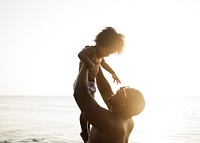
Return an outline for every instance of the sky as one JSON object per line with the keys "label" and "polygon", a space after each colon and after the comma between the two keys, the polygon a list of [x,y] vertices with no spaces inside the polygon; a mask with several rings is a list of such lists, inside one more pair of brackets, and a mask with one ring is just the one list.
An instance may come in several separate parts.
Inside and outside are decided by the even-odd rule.
{"label": "sky", "polygon": [[48,95],[69,96],[73,94],[73,90],[72,85],[78,73],[78,66],[79,60],[77,55],[85,45],[94,45],[95,36],[104,28],[110,26],[114,27],[118,33],[122,33],[125,37],[125,47],[124,52],[120,55],[111,55],[105,59],[115,71],[122,82],[122,85],[117,85],[113,82],[110,74],[105,71],[105,75],[115,90],[121,86],[126,85],[139,89],[145,96],[153,97],[158,96],[200,96],[199,86],[200,84],[200,71],[199,64],[200,58],[199,54],[200,42],[200,1],[196,0],[102,0],[100,1],[86,0],[5,0],[0,0],[0,95]]}

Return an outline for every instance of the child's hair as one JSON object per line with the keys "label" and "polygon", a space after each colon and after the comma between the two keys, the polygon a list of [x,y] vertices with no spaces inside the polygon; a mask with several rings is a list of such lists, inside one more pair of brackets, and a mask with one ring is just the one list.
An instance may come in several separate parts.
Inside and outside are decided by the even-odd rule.
{"label": "child's hair", "polygon": [[119,54],[123,51],[124,45],[124,36],[122,34],[118,33],[117,33],[115,29],[111,27],[107,27],[104,29],[97,35],[95,40],[93,41],[95,41],[97,45],[105,47],[108,46],[110,46],[114,48],[114,52],[118,54]]}

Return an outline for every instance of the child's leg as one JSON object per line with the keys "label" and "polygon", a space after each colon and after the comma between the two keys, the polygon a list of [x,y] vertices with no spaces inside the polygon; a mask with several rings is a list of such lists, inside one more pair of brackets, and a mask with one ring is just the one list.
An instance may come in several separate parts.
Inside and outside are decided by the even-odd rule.
{"label": "child's leg", "polygon": [[88,124],[83,115],[82,114],[81,112],[80,117],[80,123],[82,132],[80,134],[84,142],[86,143],[88,139],[88,131],[89,133],[88,128]]}

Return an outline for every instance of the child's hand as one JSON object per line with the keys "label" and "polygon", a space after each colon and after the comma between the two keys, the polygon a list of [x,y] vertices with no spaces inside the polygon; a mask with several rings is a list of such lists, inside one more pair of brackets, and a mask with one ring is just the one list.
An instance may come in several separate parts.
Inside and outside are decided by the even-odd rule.
{"label": "child's hand", "polygon": [[114,80],[113,82],[115,82],[116,81],[118,85],[120,83],[121,85],[121,82],[115,73],[113,74],[112,75],[112,76]]}

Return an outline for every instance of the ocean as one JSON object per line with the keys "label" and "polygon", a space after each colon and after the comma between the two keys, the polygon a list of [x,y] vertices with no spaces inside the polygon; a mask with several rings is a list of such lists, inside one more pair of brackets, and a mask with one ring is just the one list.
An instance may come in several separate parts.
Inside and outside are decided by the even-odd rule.
{"label": "ocean", "polygon": [[[79,117],[80,111],[73,97],[74,96],[0,96],[0,143],[76,143],[83,143],[79,135],[80,131]],[[143,112],[139,115],[133,118],[135,125],[129,139],[129,143],[200,143],[200,97],[178,97],[160,97],[146,98],[146,106]],[[106,107],[100,97],[94,97],[101,106]]]}

